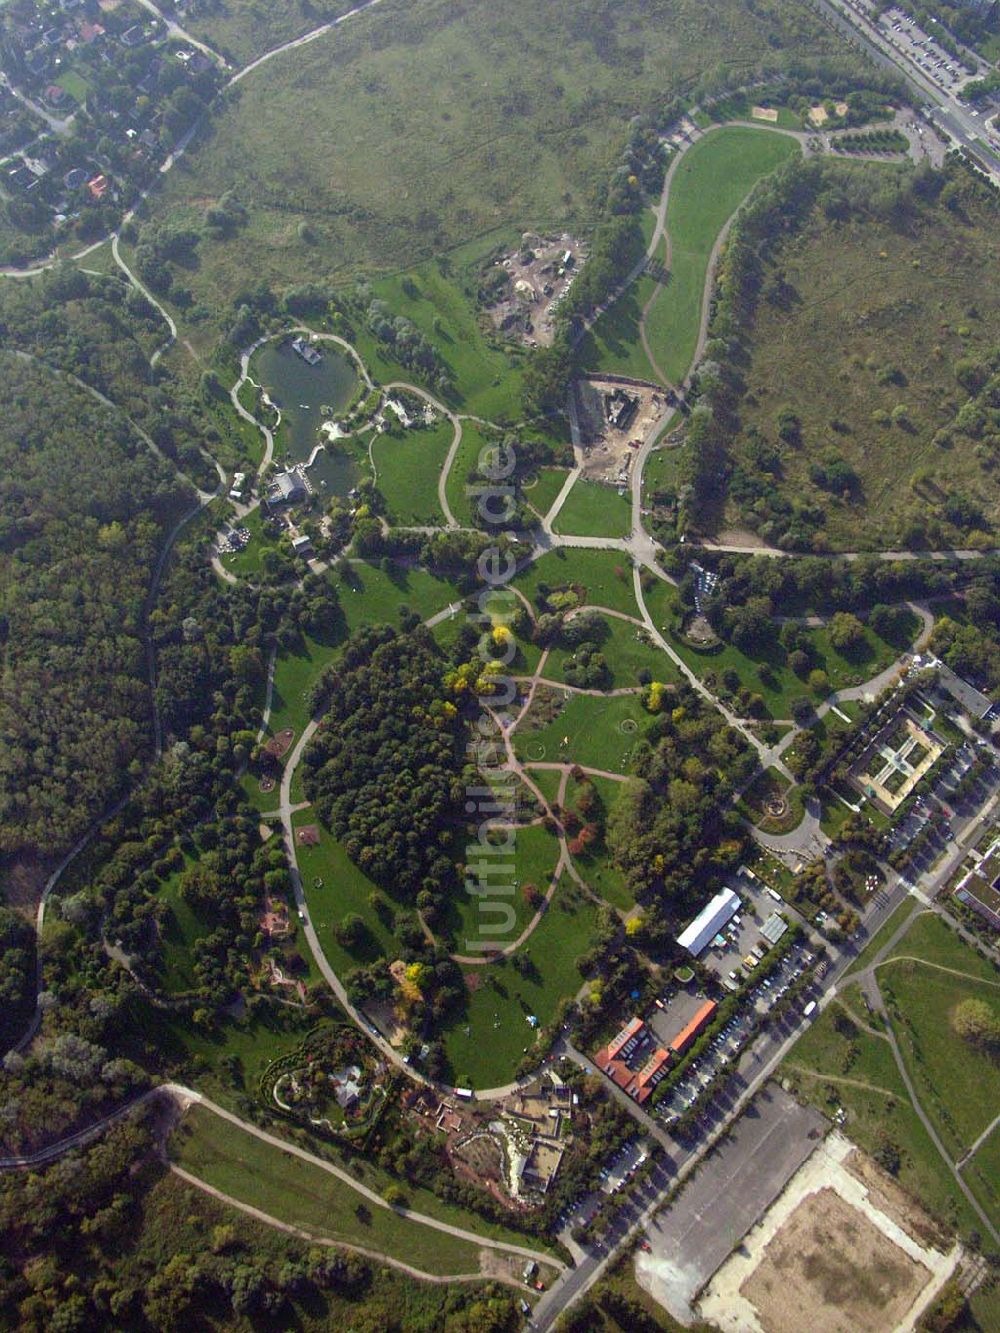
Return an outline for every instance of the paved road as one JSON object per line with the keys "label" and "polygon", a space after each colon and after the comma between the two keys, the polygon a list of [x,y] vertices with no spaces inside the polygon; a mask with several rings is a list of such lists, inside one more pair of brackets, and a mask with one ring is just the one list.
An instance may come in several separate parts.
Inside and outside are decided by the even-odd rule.
{"label": "paved road", "polygon": [[940,87],[921,70],[895,50],[877,25],[860,16],[843,0],[814,0],[815,7],[836,29],[862,46],[877,63],[901,76],[909,86],[919,104],[926,109],[932,122],[951,140],[974,153],[984,164],[996,181],[1000,184],[1000,155],[983,140],[984,130],[982,121],[958,104],[957,98]]}

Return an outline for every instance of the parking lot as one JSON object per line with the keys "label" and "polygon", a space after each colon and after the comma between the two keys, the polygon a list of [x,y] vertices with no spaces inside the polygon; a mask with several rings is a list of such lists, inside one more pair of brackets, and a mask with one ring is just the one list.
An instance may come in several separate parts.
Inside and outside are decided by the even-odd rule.
{"label": "parking lot", "polygon": [[746,994],[747,1002],[739,1014],[731,1020],[700,1057],[690,1064],[683,1079],[679,1081],[656,1110],[667,1128],[692,1106],[702,1091],[723,1068],[734,1068],[737,1057],[756,1031],[761,1019],[786,995],[789,987],[815,960],[815,954],[806,941],[793,948],[771,976],[749,988]]}
{"label": "parking lot", "polygon": [[707,1281],[804,1162],[825,1132],[826,1124],[818,1110],[800,1105],[771,1083],[753,1101],[723,1143],[708,1156],[671,1206],[655,1215],[645,1230],[651,1251],[638,1254],[637,1275],[641,1284],[676,1318],[688,1324],[692,1319],[691,1303]]}
{"label": "parking lot", "polygon": [[644,1139],[637,1137],[626,1142],[621,1149],[608,1160],[600,1171],[598,1188],[579,1197],[558,1216],[555,1223],[556,1232],[565,1238],[575,1228],[588,1223],[605,1201],[607,1195],[618,1193],[632,1178],[636,1170],[646,1161],[650,1148]]}
{"label": "parking lot", "polygon": [[895,7],[886,11],[878,22],[885,35],[904,57],[918,67],[944,90],[955,93],[970,76],[960,60],[953,56],[935,41],[933,36],[917,25],[915,19],[900,8]]}
{"label": "parking lot", "polygon": [[761,934],[761,925],[776,910],[787,910],[780,897],[773,896],[761,885],[742,872],[730,885],[739,895],[744,906],[721,933],[721,943],[713,943],[700,958],[702,964],[712,970],[727,989],[733,990],[741,983],[744,974],[753,973],[749,961],[756,948],[762,958],[771,947]]}

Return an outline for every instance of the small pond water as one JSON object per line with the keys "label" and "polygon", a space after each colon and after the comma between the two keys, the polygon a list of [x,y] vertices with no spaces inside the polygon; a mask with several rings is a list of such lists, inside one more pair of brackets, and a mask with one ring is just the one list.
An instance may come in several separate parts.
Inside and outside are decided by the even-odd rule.
{"label": "small pond water", "polygon": [[320,434],[319,427],[327,417],[320,410],[324,406],[332,417],[343,411],[355,393],[358,379],[353,363],[326,343],[317,344],[323,358],[320,364],[312,366],[295,352],[289,338],[264,345],[254,356],[250,372],[282,411],[282,428],[275,461],[282,463],[287,452],[293,462],[307,462],[316,445],[322,442],[326,445],[317,455],[308,475],[316,490],[334,495],[346,495],[359,479],[359,469],[353,457]]}

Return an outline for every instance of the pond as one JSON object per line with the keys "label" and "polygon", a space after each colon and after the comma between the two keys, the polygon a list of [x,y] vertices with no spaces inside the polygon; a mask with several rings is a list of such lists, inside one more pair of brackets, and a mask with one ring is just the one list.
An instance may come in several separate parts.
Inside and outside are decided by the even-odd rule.
{"label": "pond", "polygon": [[324,443],[309,471],[309,478],[315,487],[336,495],[345,495],[357,483],[360,473],[355,459],[345,450],[320,436],[319,429],[323,422],[342,412],[356,393],[358,379],[353,363],[326,343],[317,344],[322,360],[311,366],[292,348],[292,337],[264,345],[254,356],[251,373],[281,410],[282,424],[275,461],[282,462],[287,454],[293,462],[308,463],[317,445]]}

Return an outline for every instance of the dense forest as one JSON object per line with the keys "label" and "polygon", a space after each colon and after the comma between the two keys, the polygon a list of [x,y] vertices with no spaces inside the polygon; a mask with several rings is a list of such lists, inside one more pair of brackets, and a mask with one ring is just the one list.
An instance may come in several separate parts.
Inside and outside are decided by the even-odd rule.
{"label": "dense forest", "polygon": [[635,777],[617,801],[608,824],[608,845],[644,906],[658,918],[677,920],[702,903],[705,885],[714,882],[722,868],[737,863],[743,848],[744,830],[728,803],[733,791],[752,774],[757,760],[748,745],[714,708],[707,707],[687,686],[674,693],[662,693],[652,686],[647,692],[647,706],[657,710],[655,721],[637,751],[633,765]]}
{"label": "dense forest", "polygon": [[444,684],[445,666],[429,633],[420,629],[404,636],[385,626],[362,630],[347,647],[341,665],[322,682],[317,694],[329,702],[323,724],[303,758],[303,785],[321,820],[342,840],[352,860],[379,885],[427,910],[441,904],[444,893],[455,883],[454,859],[449,854],[457,803],[453,789],[460,770],[461,717]]}
{"label": "dense forest", "polygon": [[41,847],[56,851],[72,844],[91,820],[119,791],[131,765],[150,748],[150,696],[143,640],[144,605],[165,522],[184,495],[180,484],[120,417],[48,367],[3,353],[0,362],[0,628],[4,658],[0,705],[0,850],[8,852]]}

